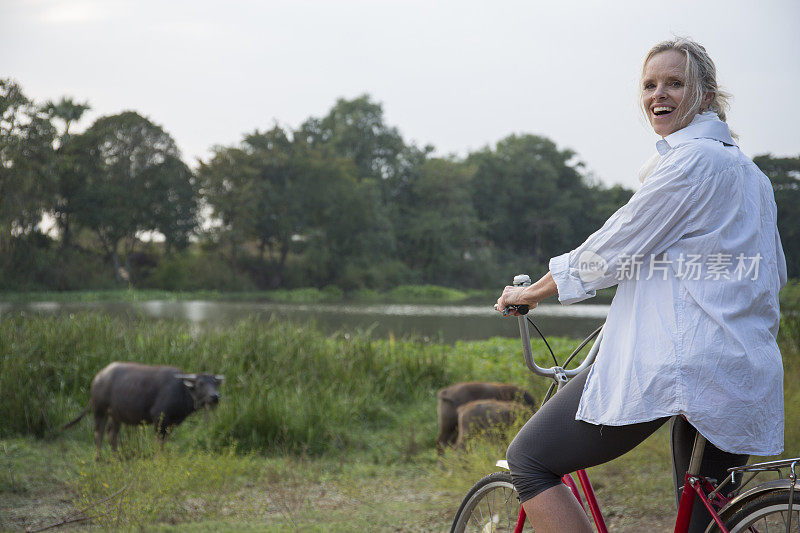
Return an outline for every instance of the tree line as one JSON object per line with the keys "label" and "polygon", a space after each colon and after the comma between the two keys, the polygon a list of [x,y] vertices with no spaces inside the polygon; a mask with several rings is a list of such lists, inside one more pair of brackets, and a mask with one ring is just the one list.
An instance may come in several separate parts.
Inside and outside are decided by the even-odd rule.
{"label": "tree line", "polygon": [[[403,139],[398,129],[385,123],[382,106],[366,95],[351,100],[339,99],[324,117],[310,117],[295,130],[279,126],[247,133],[237,145],[213,147],[212,155],[192,169],[183,162],[175,141],[163,128],[133,110],[98,118],[80,134],[73,132],[90,105],[70,98],[39,103],[30,100],[14,80],[0,78],[0,290],[107,288],[126,284],[144,288],[242,290],[305,286],[385,289],[398,284],[431,284],[479,288],[499,286],[514,272],[542,273],[549,258],[575,247],[633,195],[621,186],[607,187],[593,181],[573,150],[561,149],[544,136],[516,134],[462,157],[435,157],[431,146],[420,147]],[[800,274],[800,158],[775,158],[768,154],[754,159],[772,181],[779,208],[779,225],[793,278]]]}

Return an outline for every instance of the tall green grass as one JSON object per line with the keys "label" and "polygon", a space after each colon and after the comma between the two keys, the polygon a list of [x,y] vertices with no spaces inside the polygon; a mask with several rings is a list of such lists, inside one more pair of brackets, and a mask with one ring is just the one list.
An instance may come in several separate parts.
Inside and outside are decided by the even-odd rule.
{"label": "tall green grass", "polygon": [[[497,339],[483,342],[440,345],[419,341],[372,340],[365,334],[340,334],[329,338],[311,327],[243,320],[229,327],[198,330],[188,323],[165,321],[131,321],[92,314],[70,316],[48,317],[13,315],[0,321],[0,436],[27,435],[42,437],[53,435],[55,428],[74,417],[88,403],[91,378],[112,360],[174,365],[188,372],[206,371],[226,375],[220,406],[207,421],[196,415],[175,432],[188,435],[207,448],[220,449],[235,445],[244,450],[317,454],[342,450],[373,450],[380,459],[402,456],[410,446],[432,447],[436,431],[436,390],[454,382],[473,379],[505,381],[540,390],[545,384],[532,385],[519,355],[518,341]],[[414,435],[415,444],[399,445],[387,452],[385,438],[398,432]],[[556,345],[567,351],[567,341],[556,340]]]}
{"label": "tall green grass", "polygon": [[[88,403],[91,378],[112,360],[174,365],[188,372],[205,371],[226,374],[221,405],[207,421],[197,415],[178,430],[208,448],[225,448],[234,444],[243,450],[320,454],[344,449],[371,450],[383,457],[387,452],[383,444],[387,435],[414,434],[415,443],[397,447],[392,454],[403,455],[402,447],[431,447],[436,433],[436,389],[455,382],[475,379],[517,383],[540,397],[548,383],[530,376],[521,360],[518,340],[502,339],[441,345],[415,340],[373,340],[363,333],[326,336],[312,327],[244,320],[227,327],[201,329],[184,322],[132,320],[89,314],[53,317],[13,315],[0,321],[0,436],[31,435],[42,437],[53,435],[55,428],[74,417]],[[800,444],[800,394],[793,385],[800,378],[799,347],[800,319],[796,316],[784,316],[780,337],[786,373],[787,446]],[[552,339],[556,352],[568,353],[575,341]],[[533,343],[540,361],[548,359],[541,342]]]}

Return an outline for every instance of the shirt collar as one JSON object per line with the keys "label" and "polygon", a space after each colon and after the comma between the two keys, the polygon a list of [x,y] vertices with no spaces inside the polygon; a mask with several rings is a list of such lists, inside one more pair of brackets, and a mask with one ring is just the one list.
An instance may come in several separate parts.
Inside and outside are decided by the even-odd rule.
{"label": "shirt collar", "polygon": [[730,133],[730,130],[727,124],[719,119],[716,113],[712,111],[707,111],[696,115],[689,125],[667,136],[656,143],[656,148],[659,154],[663,156],[672,149],[693,139],[704,138],[708,138],[716,140],[728,145],[735,145]]}

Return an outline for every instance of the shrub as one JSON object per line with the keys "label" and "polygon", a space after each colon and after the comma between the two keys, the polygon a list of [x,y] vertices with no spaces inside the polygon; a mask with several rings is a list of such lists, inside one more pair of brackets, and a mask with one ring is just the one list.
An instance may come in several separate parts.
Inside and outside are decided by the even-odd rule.
{"label": "shrub", "polygon": [[150,276],[141,282],[140,286],[150,288],[178,291],[210,290],[215,291],[247,291],[255,289],[255,285],[248,275],[234,268],[218,254],[201,252],[197,253],[188,251],[180,254],[162,258],[158,266],[151,270]]}
{"label": "shrub", "polygon": [[119,288],[120,284],[114,278],[112,268],[104,262],[100,255],[77,248],[58,248],[55,242],[48,237],[37,232],[12,239],[11,247],[0,255],[0,290],[24,291],[51,290],[59,291],[81,289],[96,289]]}
{"label": "shrub", "polygon": [[466,293],[457,289],[431,285],[403,285],[394,288],[387,293],[391,299],[401,301],[422,301],[445,302],[453,302],[465,299],[467,295]]}

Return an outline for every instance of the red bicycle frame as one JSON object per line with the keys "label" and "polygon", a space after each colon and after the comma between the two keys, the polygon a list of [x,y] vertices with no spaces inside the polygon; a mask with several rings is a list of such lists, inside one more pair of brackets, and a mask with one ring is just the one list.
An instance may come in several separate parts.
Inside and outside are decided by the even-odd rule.
{"label": "red bicycle frame", "polygon": [[[678,514],[674,531],[676,533],[687,533],[689,524],[694,504],[694,495],[696,494],[704,505],[708,510],[712,518],[720,529],[721,533],[729,533],[727,529],[706,494],[706,490],[710,494],[714,489],[713,485],[705,478],[699,476],[695,476],[687,472],[678,508]],[[717,493],[714,498],[719,507],[728,502],[727,498]]]}
{"label": "red bicycle frame", "polygon": [[[729,533],[706,494],[713,492],[714,486],[705,478],[687,473],[679,504],[674,533],[687,533],[694,504],[694,496],[697,495],[708,510],[722,533]],[[608,533],[607,529],[590,481],[585,470],[580,470],[576,472],[587,502],[598,533]],[[586,509],[577,486],[571,475],[568,474],[562,477],[562,481],[572,492],[582,507]],[[514,533],[522,533],[526,519],[526,512],[521,506]],[[729,501],[718,492],[714,497],[714,500],[720,507]]]}
{"label": "red bicycle frame", "polygon": [[[606,526],[592,487],[591,483],[585,470],[582,469],[576,472],[585,496],[598,533],[609,533]],[[568,474],[562,477],[562,481],[572,492],[583,508],[586,509],[577,486],[571,475]],[[526,519],[524,508],[520,507],[520,510],[514,533],[522,533]]]}

